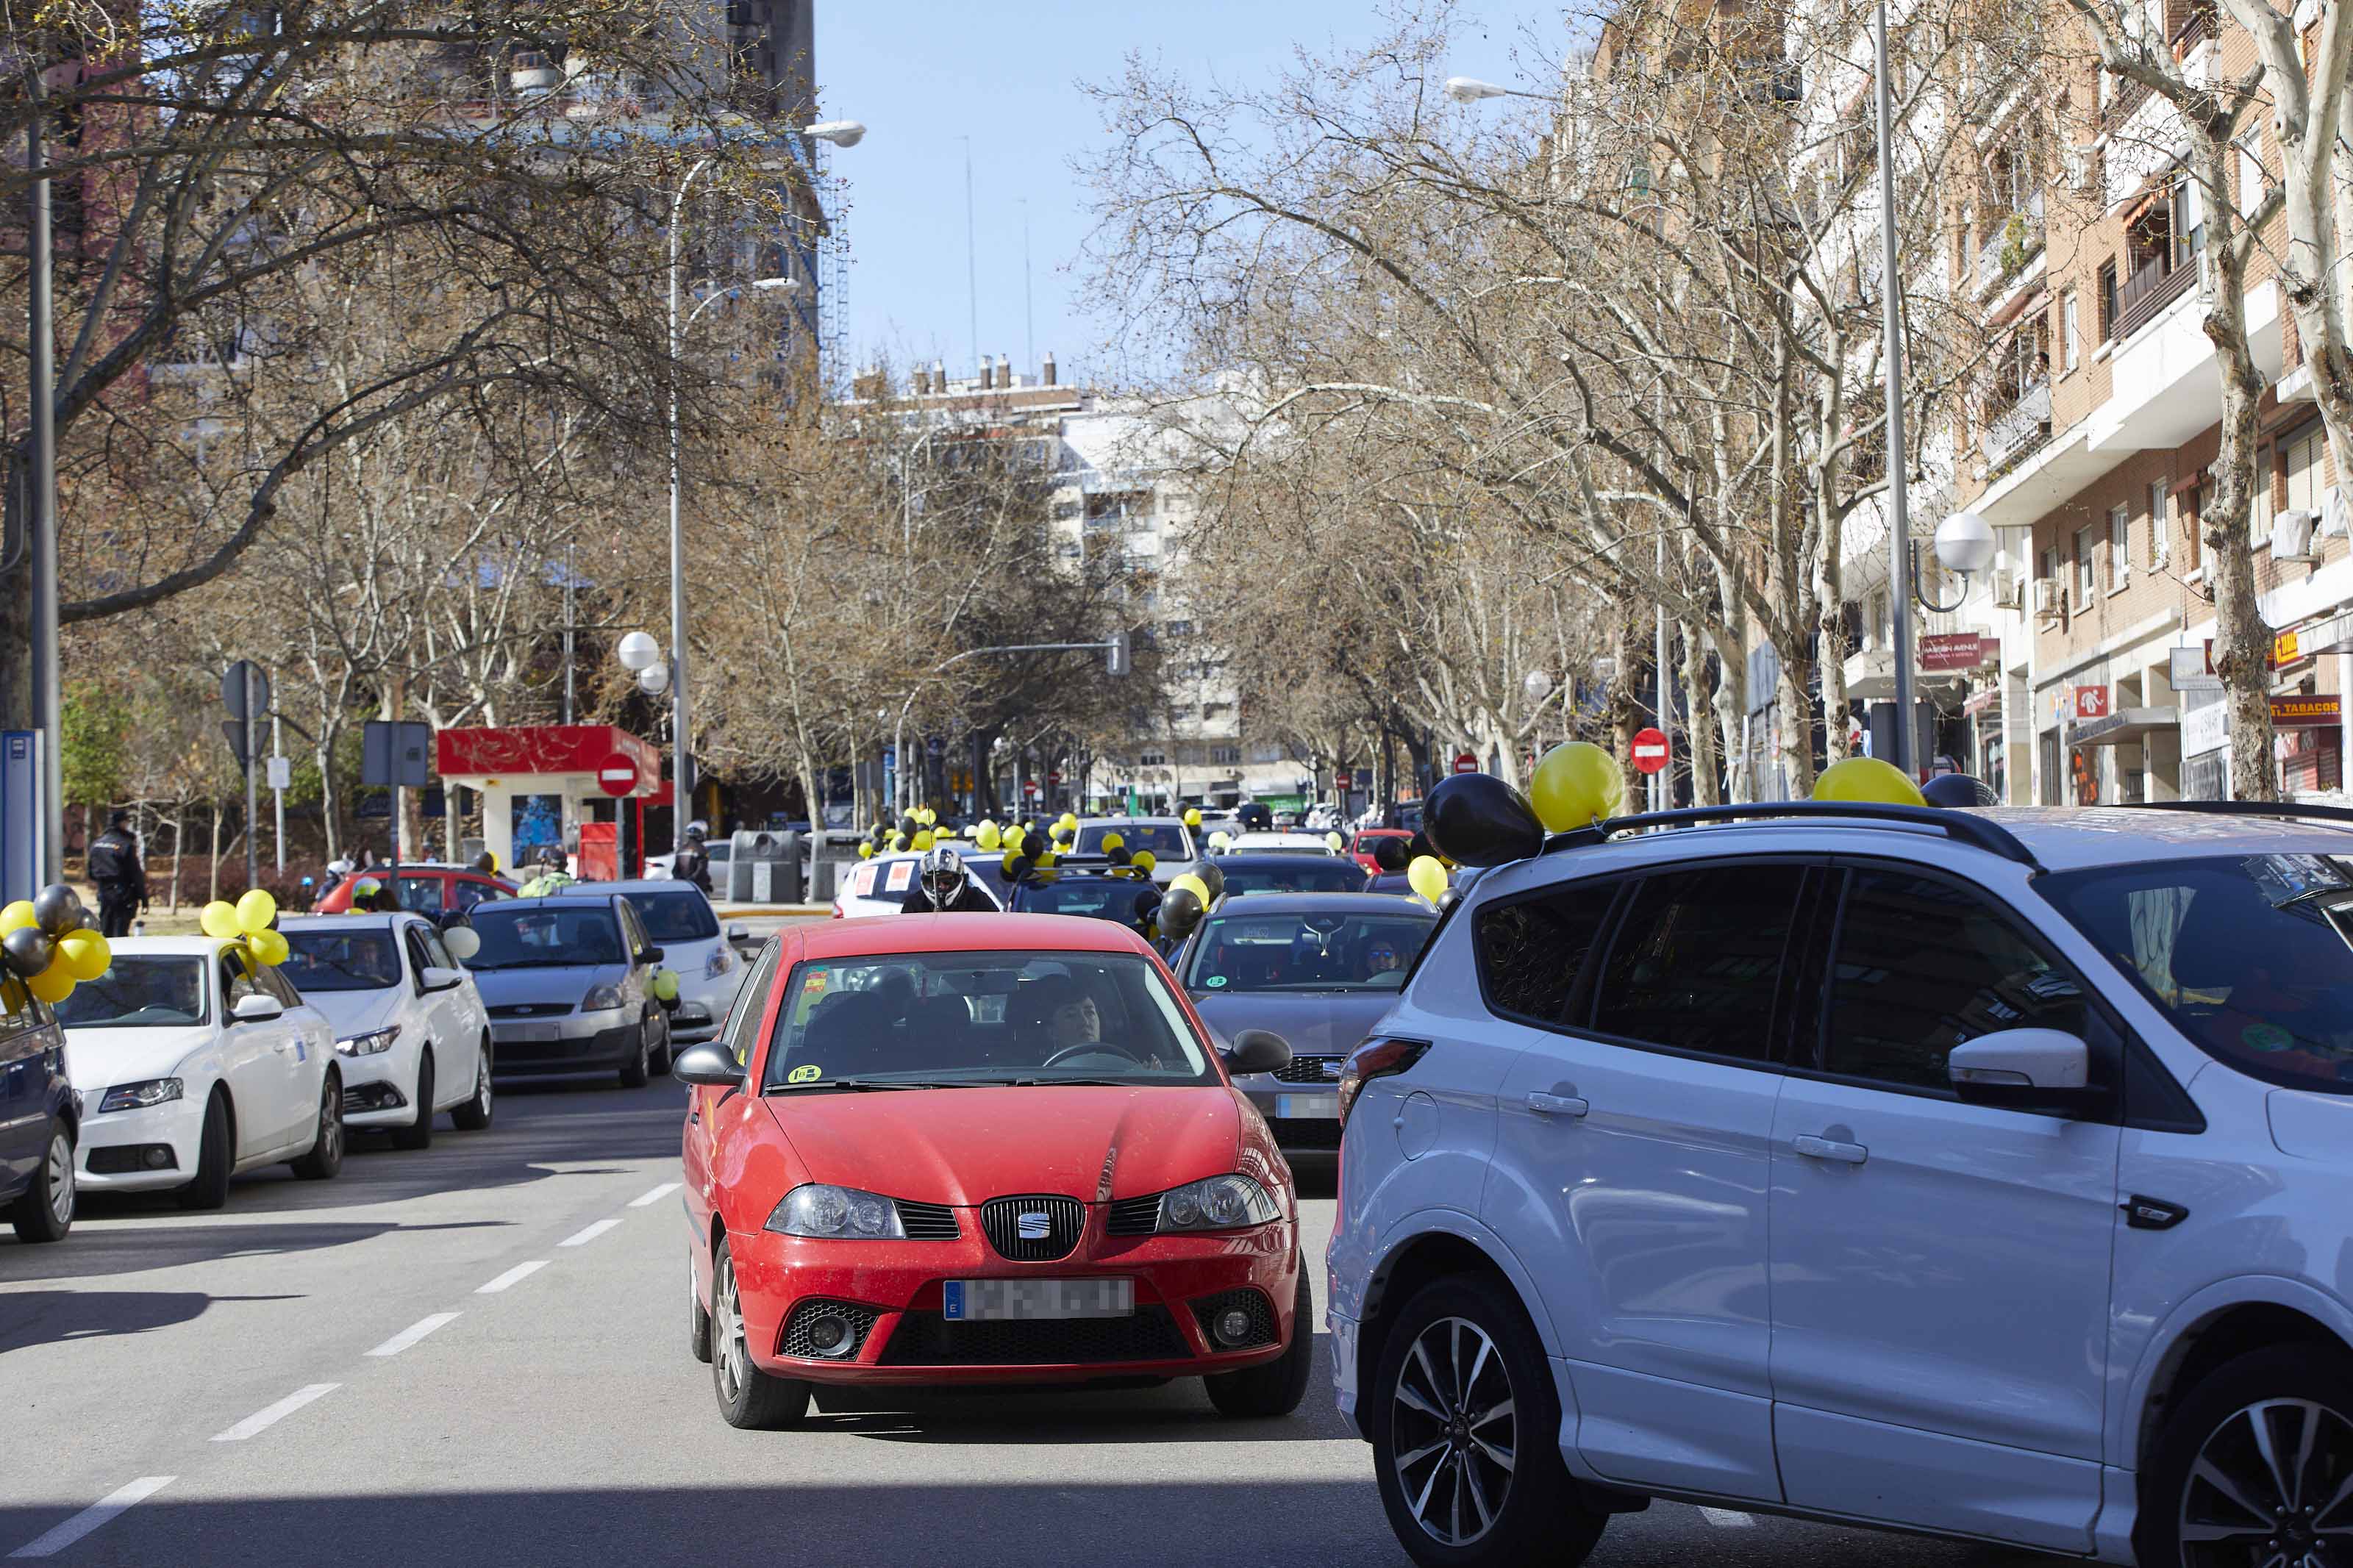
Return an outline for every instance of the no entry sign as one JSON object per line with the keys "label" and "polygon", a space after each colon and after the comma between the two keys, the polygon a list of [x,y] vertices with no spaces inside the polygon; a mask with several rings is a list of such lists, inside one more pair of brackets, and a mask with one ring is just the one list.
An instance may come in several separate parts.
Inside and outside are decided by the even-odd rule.
{"label": "no entry sign", "polygon": [[1479,772],[1478,760],[1474,754],[1466,752],[1458,754],[1453,758],[1452,768],[1456,774],[1466,774]]}
{"label": "no entry sign", "polygon": [[1656,727],[1647,727],[1636,732],[1631,741],[1631,754],[1634,767],[1644,774],[1655,774],[1666,768],[1671,758],[1669,737]]}
{"label": "no entry sign", "polygon": [[608,755],[597,767],[597,782],[603,792],[611,796],[623,797],[630,795],[638,787],[639,771],[636,760],[625,753],[617,752]]}

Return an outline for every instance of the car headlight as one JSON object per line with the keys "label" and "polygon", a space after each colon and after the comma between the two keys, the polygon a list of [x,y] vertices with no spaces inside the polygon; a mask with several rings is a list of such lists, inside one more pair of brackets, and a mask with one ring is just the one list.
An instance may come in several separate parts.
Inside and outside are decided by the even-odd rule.
{"label": "car headlight", "polygon": [[1207,1178],[1165,1192],[1161,1198],[1156,1231],[1162,1233],[1240,1229],[1276,1220],[1281,1214],[1272,1197],[1260,1183],[1245,1174],[1234,1173]]}
{"label": "car headlight", "polygon": [[714,979],[723,975],[732,966],[731,957],[724,941],[713,951],[705,964],[705,978]]}
{"label": "car headlight", "polygon": [[400,1032],[399,1025],[385,1027],[336,1039],[335,1047],[338,1054],[349,1057],[380,1054],[388,1050],[396,1040]]}
{"label": "car headlight", "polygon": [[107,1090],[100,1103],[100,1114],[154,1106],[183,1099],[184,1081],[177,1078],[164,1078],[114,1086]]}
{"label": "car headlight", "polygon": [[890,1199],[865,1191],[810,1183],[793,1189],[779,1202],[763,1227],[771,1232],[798,1237],[829,1239],[905,1239],[895,1205]]}
{"label": "car headlight", "polygon": [[601,984],[593,987],[586,993],[581,1005],[582,1010],[586,1012],[617,1009],[624,1005],[618,986],[608,984]]}

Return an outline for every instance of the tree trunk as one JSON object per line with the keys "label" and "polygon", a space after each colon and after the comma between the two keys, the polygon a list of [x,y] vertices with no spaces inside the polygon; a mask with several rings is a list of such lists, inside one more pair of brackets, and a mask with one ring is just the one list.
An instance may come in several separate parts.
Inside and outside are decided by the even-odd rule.
{"label": "tree trunk", "polygon": [[[1815,753],[1811,731],[1815,712],[1807,679],[1811,668],[1806,659],[1792,658],[1787,650],[1782,650],[1778,691],[1777,741],[1788,799],[1810,799],[1815,777]],[[1826,728],[1842,728],[1843,715],[1831,726],[1825,709]]]}
{"label": "tree trunk", "polygon": [[174,814],[171,819],[173,840],[171,882],[167,900],[167,911],[176,915],[180,907],[180,880],[185,818],[185,803],[175,803]]}
{"label": "tree trunk", "polygon": [[1718,767],[1717,726],[1710,723],[1709,715],[1717,706],[1718,689],[1713,678],[1706,646],[1697,626],[1687,621],[1680,623],[1683,652],[1682,682],[1685,692],[1687,758],[1692,778],[1692,801],[1694,805],[1710,806],[1722,804],[1721,780]]}
{"label": "tree trunk", "polygon": [[211,801],[212,819],[211,850],[208,878],[208,903],[219,898],[219,869],[222,848],[221,842],[222,808],[218,800]]}
{"label": "tree trunk", "polygon": [[1618,618],[1614,652],[1616,676],[1611,684],[1608,710],[1613,750],[1620,768],[1627,813],[1645,810],[1646,777],[1632,766],[1632,742],[1644,719],[1633,677],[1641,649],[1638,629],[1638,612],[1630,609]]}

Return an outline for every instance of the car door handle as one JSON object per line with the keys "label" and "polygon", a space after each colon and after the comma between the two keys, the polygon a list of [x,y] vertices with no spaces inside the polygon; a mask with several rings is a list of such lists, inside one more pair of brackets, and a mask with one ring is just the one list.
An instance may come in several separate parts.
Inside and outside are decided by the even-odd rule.
{"label": "car door handle", "polygon": [[1862,1164],[1867,1159],[1867,1148],[1858,1143],[1832,1140],[1812,1135],[1799,1135],[1793,1140],[1795,1151],[1801,1156],[1852,1164]]}
{"label": "car door handle", "polygon": [[1588,1114],[1590,1106],[1586,1099],[1532,1090],[1525,1097],[1526,1107],[1532,1111],[1541,1115],[1582,1118]]}

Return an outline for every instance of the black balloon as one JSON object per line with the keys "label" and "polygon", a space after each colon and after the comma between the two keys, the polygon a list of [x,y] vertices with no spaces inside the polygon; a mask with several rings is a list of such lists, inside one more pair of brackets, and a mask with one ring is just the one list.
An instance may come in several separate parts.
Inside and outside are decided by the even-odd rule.
{"label": "black balloon", "polygon": [[1107,853],[1110,858],[1114,864],[1124,866],[1132,864],[1133,855],[1124,843],[1110,849]]}
{"label": "black balloon", "polygon": [[1440,855],[1462,866],[1493,867],[1533,856],[1542,849],[1546,831],[1524,794],[1491,773],[1453,774],[1440,782],[1428,795],[1424,815],[1426,835]]}
{"label": "black balloon", "polygon": [[0,959],[8,970],[22,978],[30,979],[45,972],[54,958],[55,940],[39,928],[29,927],[9,931],[0,942]]}
{"label": "black balloon", "polygon": [[78,896],[68,884],[58,883],[43,888],[32,900],[37,922],[42,931],[54,938],[81,928],[83,910]]}
{"label": "black balloon", "polygon": [[1440,852],[1425,830],[1417,829],[1406,843],[1405,859],[1409,868],[1412,859],[1426,856],[1435,858]]}
{"label": "black balloon", "polygon": [[1192,874],[1198,877],[1208,889],[1209,896],[1208,902],[1214,904],[1224,896],[1226,885],[1222,870],[1211,860],[1205,860],[1192,868]]}
{"label": "black balloon", "polygon": [[1157,922],[1164,936],[1180,940],[1188,935],[1202,916],[1204,907],[1198,896],[1187,888],[1173,888],[1166,893],[1158,908]]}
{"label": "black balloon", "polygon": [[1136,893],[1132,906],[1134,916],[1139,922],[1149,921],[1164,901],[1164,898],[1156,889],[1145,889]]}
{"label": "black balloon", "polygon": [[1383,872],[1401,872],[1407,869],[1410,862],[1411,853],[1409,840],[1398,837],[1385,837],[1375,840],[1372,856],[1377,867]]}
{"label": "black balloon", "polygon": [[1989,786],[1971,775],[1955,773],[1937,775],[1922,786],[1922,793],[1928,805],[1951,808],[1963,808],[2000,805],[1999,799]]}

